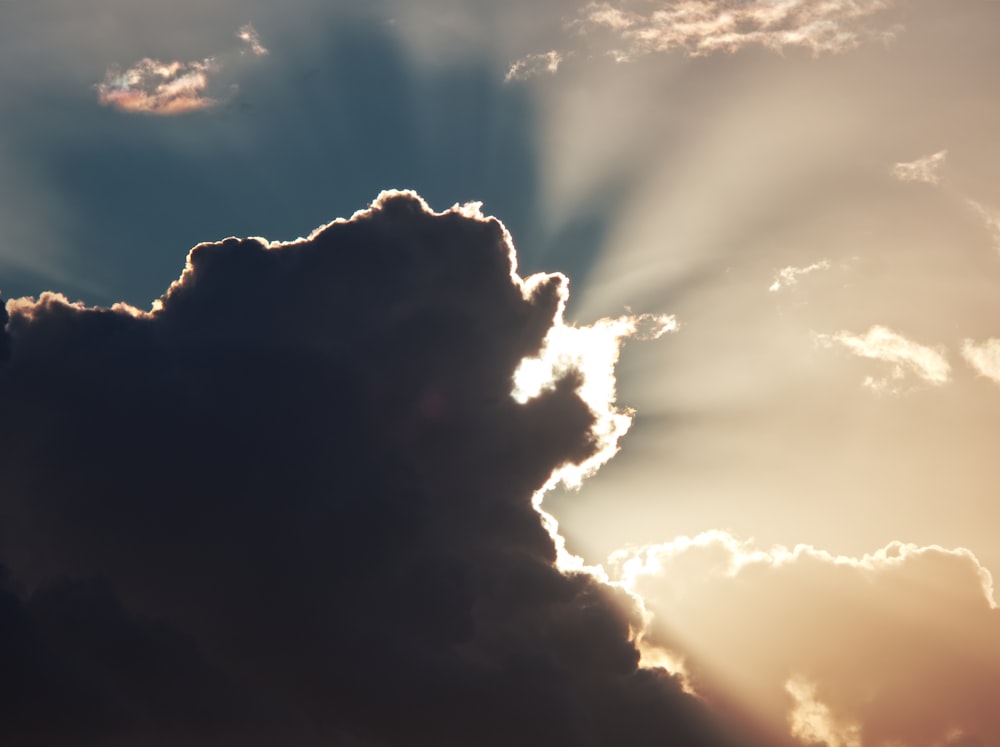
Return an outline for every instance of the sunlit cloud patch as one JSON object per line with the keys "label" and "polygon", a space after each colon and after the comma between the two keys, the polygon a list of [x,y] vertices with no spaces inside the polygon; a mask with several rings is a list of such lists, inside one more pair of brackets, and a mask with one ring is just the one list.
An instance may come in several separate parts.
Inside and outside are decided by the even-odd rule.
{"label": "sunlit cloud patch", "polygon": [[555,74],[564,58],[558,51],[552,50],[545,53],[530,54],[514,62],[510,67],[505,77],[505,83],[517,80],[523,80],[545,74]]}
{"label": "sunlit cloud patch", "polygon": [[894,164],[890,171],[895,178],[903,182],[918,182],[932,184],[939,184],[941,180],[940,172],[946,161],[947,151],[943,150],[929,156],[921,158],[911,162],[902,162]]}
{"label": "sunlit cloud patch", "polygon": [[856,335],[844,330],[831,335],[815,335],[818,345],[830,347],[837,343],[859,357],[890,363],[893,368],[889,377],[867,377],[864,383],[868,387],[879,392],[898,393],[908,374],[915,376],[925,383],[938,386],[948,383],[951,375],[951,368],[942,350],[917,343],[884,326],[874,324],[865,335]]}
{"label": "sunlit cloud patch", "polygon": [[[793,48],[806,49],[815,55],[844,53],[872,41],[887,43],[900,33],[901,27],[879,21],[878,16],[896,5],[895,0],[831,0],[825,3],[806,0],[754,0],[738,3],[721,0],[694,0],[646,2],[589,2],[566,25],[578,43],[606,45],[602,51],[620,63],[653,53],[679,53],[694,57],[707,56],[718,52],[734,53],[752,45],[780,52]],[[521,58],[512,65],[511,72],[535,69],[542,55],[535,54]],[[523,79],[520,75],[508,73],[508,79]]]}
{"label": "sunlit cloud patch", "polygon": [[805,0],[759,1],[736,4],[714,0],[691,0],[683,2],[658,3],[633,10],[607,2],[591,3],[584,8],[575,24],[584,33],[601,28],[613,31],[623,44],[618,53],[620,59],[625,60],[641,54],[679,50],[695,57],[720,52],[735,52],[747,46],[761,46],[777,51],[792,47],[806,48],[816,54],[844,52],[872,39],[889,39],[898,31],[868,24],[872,17],[891,5],[883,0],[837,1],[818,3]]}
{"label": "sunlit cloud patch", "polygon": [[[125,70],[115,65],[106,71],[104,78],[97,86],[99,104],[127,112],[164,116],[185,114],[214,108],[230,95],[235,86],[225,87],[217,84],[217,78],[227,64],[228,55],[186,62],[173,60],[167,62],[145,57]],[[248,49],[256,57],[267,55],[268,51],[262,44],[256,29],[249,23],[237,30],[236,37],[247,46],[239,52],[245,55]],[[212,90],[220,88],[224,91],[224,96]]]}

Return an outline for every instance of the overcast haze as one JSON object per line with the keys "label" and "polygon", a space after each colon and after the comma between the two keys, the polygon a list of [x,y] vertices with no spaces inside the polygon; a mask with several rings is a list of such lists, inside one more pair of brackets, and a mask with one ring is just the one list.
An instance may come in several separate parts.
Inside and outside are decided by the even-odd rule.
{"label": "overcast haze", "polygon": [[484,3],[476,0],[285,2],[0,1],[0,289],[9,315],[0,342],[0,665],[1,735],[12,744],[225,744],[254,737],[264,744],[421,745],[824,744],[828,747],[1000,746],[1000,619],[996,610],[1000,405],[1000,93],[1000,4],[986,0],[635,0]]}

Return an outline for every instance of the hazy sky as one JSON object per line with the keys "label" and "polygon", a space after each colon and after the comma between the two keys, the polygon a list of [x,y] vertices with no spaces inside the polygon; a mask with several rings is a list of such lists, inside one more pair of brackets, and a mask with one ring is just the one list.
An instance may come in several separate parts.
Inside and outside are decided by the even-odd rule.
{"label": "hazy sky", "polygon": [[[0,628],[32,651],[0,650],[37,676],[22,712],[65,715],[65,731],[10,717],[12,744],[116,744],[157,733],[158,744],[213,743],[240,721],[264,743],[576,745],[749,742],[860,747],[1000,746],[1000,625],[991,579],[1000,572],[996,486],[1000,481],[1000,107],[1000,3],[990,0],[701,0],[341,2],[0,0],[0,288],[11,318],[0,344],[0,466],[12,476],[1,489]],[[566,543],[559,556],[529,502],[554,468],[603,463],[578,489],[552,488],[543,500]],[[283,611],[230,642],[226,630],[253,612],[257,577]],[[522,357],[538,355],[531,399],[495,405]],[[201,652],[161,676],[165,639],[143,632],[148,622]],[[365,208],[391,188],[419,193],[382,199],[371,213],[285,251],[277,246]],[[81,627],[98,637],[127,628],[136,644],[108,665]],[[201,712],[186,683],[206,678],[229,694]],[[465,716],[453,725],[429,703],[465,694]],[[192,246],[232,237],[267,237],[201,251],[201,265],[184,261]],[[463,413],[446,439],[423,422]],[[613,653],[578,670],[566,663],[604,646]],[[211,584],[232,589],[233,604],[213,603]],[[232,443],[246,428],[261,434],[261,447]],[[371,676],[328,675],[341,661]],[[292,620],[314,616],[298,643]],[[352,537],[350,521],[378,527]],[[464,266],[463,241],[480,253]],[[510,277],[508,237],[520,274]],[[447,500],[468,493],[468,510]]]}

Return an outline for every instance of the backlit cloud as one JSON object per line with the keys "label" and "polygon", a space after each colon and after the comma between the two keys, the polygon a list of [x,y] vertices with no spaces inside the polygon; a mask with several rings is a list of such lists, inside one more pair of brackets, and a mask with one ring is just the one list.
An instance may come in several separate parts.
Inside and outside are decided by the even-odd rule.
{"label": "backlit cloud", "polygon": [[830,348],[835,342],[860,357],[892,363],[893,368],[889,377],[881,378],[869,377],[865,382],[867,386],[879,391],[894,391],[898,389],[897,383],[905,379],[907,374],[913,374],[923,381],[933,385],[941,385],[949,382],[951,370],[943,351],[914,342],[886,327],[875,324],[865,335],[856,335],[843,330],[832,335],[816,335],[819,344]]}
{"label": "backlit cloud", "polygon": [[991,576],[971,551],[895,542],[862,557],[836,555],[807,545],[764,549],[724,532],[709,532],[692,538],[682,537],[669,543],[620,552],[611,557],[612,576],[645,599],[651,621],[647,645],[659,644],[687,652],[685,667],[696,690],[708,696],[719,691],[737,692],[778,728],[807,744],[823,743],[829,747],[884,747],[895,743],[909,747],[1000,743],[1000,719],[991,697],[1000,687],[1000,623]]}
{"label": "backlit cloud", "polygon": [[940,172],[946,161],[947,151],[943,150],[932,155],[909,162],[895,163],[890,170],[892,175],[897,179],[904,182],[919,182],[931,184],[939,184],[941,180]]}
{"label": "backlit cloud", "polygon": [[[183,114],[210,109],[218,105],[232,90],[218,84],[216,79],[228,63],[230,55],[187,62],[176,61],[164,62],[150,58],[144,58],[125,70],[115,65],[106,71],[104,80],[96,85],[99,103],[127,112],[166,116]],[[254,56],[265,56],[269,51],[261,44],[258,33],[250,23],[237,30],[236,36],[245,43]]]}
{"label": "backlit cloud", "polygon": [[[149,313],[131,307],[89,308],[54,293],[8,302],[0,331],[0,474],[4,540],[0,551],[0,741],[6,744],[332,745],[432,747],[532,745],[658,747],[666,742],[702,747],[730,744],[705,707],[664,670],[642,668],[633,635],[644,624],[631,596],[587,573],[560,570],[556,543],[535,498],[556,474],[604,458],[629,418],[614,402],[613,368],[621,342],[630,335],[658,336],[674,325],[668,317],[623,318],[575,328],[562,321],[569,286],[559,273],[519,277],[510,233],[473,203],[435,214],[414,192],[385,192],[371,207],[289,243],[230,238],[192,248],[185,269]],[[524,360],[540,359],[533,375],[519,374]]]}

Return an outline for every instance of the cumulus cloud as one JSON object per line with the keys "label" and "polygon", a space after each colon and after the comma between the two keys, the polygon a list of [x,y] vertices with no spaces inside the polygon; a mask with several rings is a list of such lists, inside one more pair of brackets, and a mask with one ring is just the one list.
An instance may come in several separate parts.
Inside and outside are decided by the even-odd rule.
{"label": "cumulus cloud", "polygon": [[932,184],[939,184],[941,180],[940,172],[946,161],[947,151],[943,150],[929,156],[910,162],[895,163],[890,170],[892,175],[897,179],[904,182],[918,182]]}
{"label": "cumulus cloud", "polygon": [[908,373],[914,375],[924,382],[935,386],[945,384],[950,380],[951,368],[942,350],[919,344],[884,326],[874,324],[865,335],[856,335],[844,330],[831,335],[816,335],[817,343],[830,348],[835,342],[860,357],[886,362],[893,366],[890,376],[882,378],[869,377],[864,384],[877,391],[898,391],[898,386],[906,377]]}
{"label": "cumulus cloud", "polygon": [[555,74],[563,60],[563,55],[553,50],[545,53],[530,54],[515,61],[510,67],[505,76],[505,83],[517,80],[524,80],[544,74]]}
{"label": "cumulus cloud", "polygon": [[769,288],[769,292],[777,292],[783,289],[797,284],[800,277],[817,271],[826,270],[830,269],[831,265],[828,260],[824,259],[820,261],[803,267],[788,266],[782,269],[778,272]]}
{"label": "cumulus cloud", "polygon": [[[601,424],[627,414],[615,408],[610,373],[621,341],[634,332],[655,336],[673,324],[667,319],[612,320],[585,329],[562,322],[568,283],[559,273],[520,278],[509,233],[473,204],[434,214],[414,193],[390,192],[365,210],[290,243],[231,238],[194,247],[182,274],[148,313],[127,306],[89,309],[55,294],[9,301],[0,342],[0,470],[4,475],[0,556],[0,738],[5,744],[200,745],[532,745],[595,746],[729,743],[702,703],[683,692],[681,681],[662,670],[640,668],[634,636],[643,620],[629,595],[587,573],[559,570],[556,544],[536,507],[536,497],[557,471],[587,465],[620,435]],[[516,373],[526,358],[547,360],[532,392],[514,397]]]}
{"label": "cumulus cloud", "polygon": [[[219,88],[215,80],[228,62],[228,56],[217,56],[189,62],[174,61],[164,62],[150,58],[144,58],[125,70],[115,65],[106,71],[104,80],[97,84],[98,100],[100,104],[129,112],[165,116],[185,114],[214,108],[222,99],[213,89]],[[268,51],[262,44],[254,27],[248,23],[240,28],[236,35],[255,56],[267,55]]]}
{"label": "cumulus cloud", "polygon": [[650,622],[645,643],[687,651],[685,667],[696,690],[710,698],[714,692],[731,690],[752,703],[771,725],[805,744],[824,744],[828,747],[936,746],[948,744],[995,744],[1000,742],[1000,720],[991,695],[1000,689],[1000,623],[991,576],[971,551],[895,542],[862,557],[839,556],[810,546],[761,548],[724,532],[709,532],[695,537],[616,553],[611,559],[612,576],[645,600]]}

